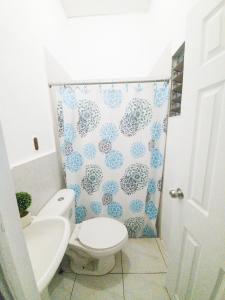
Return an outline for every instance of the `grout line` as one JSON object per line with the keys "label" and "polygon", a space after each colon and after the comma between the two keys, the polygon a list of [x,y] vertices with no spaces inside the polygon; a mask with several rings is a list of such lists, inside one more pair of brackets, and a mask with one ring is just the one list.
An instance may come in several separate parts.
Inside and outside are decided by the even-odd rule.
{"label": "grout line", "polygon": [[75,273],[71,270],[72,271],[63,271],[64,273],[69,274],[77,274]]}
{"label": "grout line", "polygon": [[160,274],[167,274],[167,272],[152,272],[142,273],[138,272],[140,273],[135,272],[132,272],[128,273],[122,273],[125,274],[130,274],[143,275],[141,274],[146,275],[152,275],[150,274],[154,275],[155,273],[155,275]]}
{"label": "grout line", "polygon": [[70,300],[72,300],[72,297],[74,289],[77,276],[78,275],[74,273],[75,277],[74,276],[74,281],[73,285],[70,296]]}
{"label": "grout line", "polygon": [[123,299],[125,300],[125,296],[124,283],[124,278],[123,267],[122,258],[123,254],[122,253],[122,249],[121,251],[121,262],[122,276],[123,292]]}
{"label": "grout line", "polygon": [[[152,275],[156,274],[154,275],[161,274],[166,274],[168,273],[163,271],[161,272],[146,272],[148,273],[144,272],[146,273],[140,272],[131,272],[127,273],[129,272],[117,273],[110,273],[108,274],[114,275],[114,274],[118,275],[121,274],[127,274],[125,275],[130,274],[143,275],[141,274],[145,275],[149,275],[154,274]],[[107,273],[106,275],[108,275]],[[104,274],[103,276],[105,276]]]}
{"label": "grout line", "polygon": [[157,239],[155,239],[156,241],[156,243],[161,254],[163,260],[166,266],[167,268],[168,266],[165,259],[160,247],[158,243]]}
{"label": "grout line", "polygon": [[[160,252],[162,256],[164,262],[166,266],[167,268],[168,266],[165,259],[160,247],[157,239],[155,239]],[[164,287],[165,289],[169,299],[171,300],[171,299],[166,286]]]}
{"label": "grout line", "polygon": [[[167,274],[167,271],[151,272],[125,272],[121,271],[123,272],[106,273],[108,274],[101,275],[98,277],[108,275],[112,275],[117,274],[115,275],[124,274],[147,274],[145,275],[150,274]],[[71,271],[72,272],[66,272],[64,271],[65,274],[71,274],[78,275],[78,274]],[[82,274],[79,276],[91,276],[93,275]]]}
{"label": "grout line", "polygon": [[167,287],[165,287],[166,292],[168,296],[169,300],[171,300],[171,298],[168,291]]}

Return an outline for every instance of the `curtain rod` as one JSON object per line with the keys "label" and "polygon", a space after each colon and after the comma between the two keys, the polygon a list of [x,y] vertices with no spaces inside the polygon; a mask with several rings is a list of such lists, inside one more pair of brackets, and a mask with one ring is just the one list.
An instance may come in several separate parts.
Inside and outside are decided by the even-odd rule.
{"label": "curtain rod", "polygon": [[168,82],[171,80],[167,78],[164,79],[148,80],[142,80],[124,81],[106,81],[100,82],[102,81],[94,82],[74,82],[56,83],[49,83],[49,87],[51,88],[53,86],[72,85],[94,85],[101,84],[99,85],[108,84],[118,84],[135,83],[140,83],[157,82]]}

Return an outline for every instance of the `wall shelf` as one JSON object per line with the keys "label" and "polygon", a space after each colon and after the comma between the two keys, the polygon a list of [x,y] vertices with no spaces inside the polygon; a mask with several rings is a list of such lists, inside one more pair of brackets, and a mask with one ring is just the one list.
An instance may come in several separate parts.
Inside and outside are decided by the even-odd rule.
{"label": "wall shelf", "polygon": [[184,58],[185,44],[183,44],[176,52],[173,56],[172,59],[172,77],[171,75],[172,80],[170,106],[170,111],[169,116],[175,116],[180,115],[181,111],[182,92],[183,84],[183,78],[184,62]]}

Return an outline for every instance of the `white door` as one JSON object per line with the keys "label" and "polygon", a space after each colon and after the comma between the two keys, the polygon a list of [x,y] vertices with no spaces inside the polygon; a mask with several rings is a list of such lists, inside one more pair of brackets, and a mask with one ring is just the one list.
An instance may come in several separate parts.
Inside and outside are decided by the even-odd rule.
{"label": "white door", "polygon": [[[4,274],[4,278],[10,291],[7,296],[6,300],[11,299],[10,294],[12,294],[12,298],[16,300],[40,300],[40,298],[34,276],[29,256],[21,228],[16,200],[12,178],[10,172],[7,156],[2,133],[1,122],[0,125],[0,267]],[[7,293],[3,293],[3,295]]]}
{"label": "white door", "polygon": [[169,247],[169,262],[167,287],[172,299],[181,300],[220,300],[225,299],[225,0],[201,0],[188,16],[185,55],[184,73],[183,96],[179,140],[173,141],[175,145],[177,142],[180,150],[177,157],[179,175],[176,180],[177,184],[169,188],[181,188],[184,194],[184,199],[170,198],[173,209],[171,216],[172,220],[172,236]]}

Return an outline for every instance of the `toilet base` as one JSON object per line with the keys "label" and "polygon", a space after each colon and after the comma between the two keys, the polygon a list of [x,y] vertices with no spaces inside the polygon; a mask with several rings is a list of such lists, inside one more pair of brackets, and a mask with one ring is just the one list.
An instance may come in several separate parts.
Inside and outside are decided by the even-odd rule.
{"label": "toilet base", "polygon": [[94,275],[104,275],[108,273],[112,270],[115,265],[115,255],[112,255],[99,258],[87,257],[86,257],[81,261],[78,259],[76,259],[76,253],[74,252],[72,258],[70,254],[70,267],[73,272],[77,274]]}

